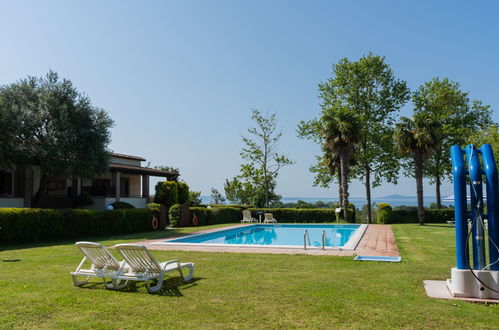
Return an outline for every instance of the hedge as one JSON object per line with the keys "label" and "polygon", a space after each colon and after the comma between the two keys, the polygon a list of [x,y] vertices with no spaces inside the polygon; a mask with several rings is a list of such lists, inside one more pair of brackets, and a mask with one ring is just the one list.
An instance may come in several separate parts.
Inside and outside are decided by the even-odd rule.
{"label": "hedge", "polygon": [[[418,223],[417,207],[395,207],[393,210],[393,223]],[[425,209],[425,213],[426,223],[445,223],[448,221],[454,221],[454,209]]]}
{"label": "hedge", "polygon": [[139,232],[151,230],[151,220],[154,210],[146,209],[129,209],[100,211],[80,209],[65,209],[59,210],[45,209],[0,208],[0,244],[15,243],[26,243],[65,239],[76,239],[81,237]]}
{"label": "hedge", "polygon": [[[275,219],[281,223],[313,223],[336,222],[335,209],[305,209],[283,208],[250,208],[253,217],[258,218],[257,212],[272,213]],[[238,223],[242,218],[242,211],[240,208],[228,207],[214,207],[210,208],[198,207],[190,207],[191,219],[195,215],[198,219],[198,225],[207,225],[229,223]],[[262,214],[262,221],[264,220],[264,216]]]}

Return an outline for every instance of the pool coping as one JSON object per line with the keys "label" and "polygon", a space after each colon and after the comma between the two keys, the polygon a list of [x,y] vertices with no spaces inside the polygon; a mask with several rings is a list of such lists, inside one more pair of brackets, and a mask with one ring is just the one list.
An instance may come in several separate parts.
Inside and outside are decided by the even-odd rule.
{"label": "pool coping", "polygon": [[[241,226],[232,227],[228,228],[222,227],[218,230],[207,232],[206,233],[196,232],[178,237],[174,237],[158,242],[151,244],[158,244],[172,246],[187,246],[210,247],[230,247],[253,248],[265,248],[288,249],[303,249],[303,245],[269,245],[247,244],[227,244],[205,243],[179,242],[175,242],[175,240],[180,239],[228,231],[238,228],[245,227],[250,227],[259,225],[272,226],[274,224],[267,224],[256,223],[252,224],[245,224]],[[350,226],[359,225],[358,229],[355,232],[350,238],[344,246],[332,247],[328,246],[324,247],[324,250],[354,250],[359,243],[367,227],[367,224],[338,224],[341,225]],[[311,226],[334,225],[336,224],[306,224],[286,223],[276,224],[277,225],[306,225]],[[323,249],[319,246],[307,246],[307,249]]]}
{"label": "pool coping", "polygon": [[[377,225],[369,224],[365,230],[362,237],[358,243],[354,250],[334,249],[323,250],[320,248],[309,248],[306,250],[298,248],[272,248],[266,247],[262,248],[253,246],[249,247],[227,246],[187,246],[156,244],[165,240],[165,238],[140,241],[133,243],[138,244],[145,245],[152,250],[171,250],[182,251],[205,252],[251,253],[284,254],[326,255],[335,256],[351,256],[355,255],[386,256],[400,256],[398,250],[394,237],[393,232],[390,225]],[[225,229],[232,229],[248,225],[246,224],[236,224],[223,227],[212,228],[198,231],[184,235],[177,235],[168,239],[173,239],[183,237],[218,231],[222,228]]]}

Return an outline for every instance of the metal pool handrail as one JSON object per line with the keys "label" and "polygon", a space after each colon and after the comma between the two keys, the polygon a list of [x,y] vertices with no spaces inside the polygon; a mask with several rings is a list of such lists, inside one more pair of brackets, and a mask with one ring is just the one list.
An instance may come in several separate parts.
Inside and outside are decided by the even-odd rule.
{"label": "metal pool handrail", "polygon": [[308,240],[308,244],[311,245],[310,240],[309,233],[308,235],[308,230],[305,230],[304,233],[304,248],[306,251],[307,242],[307,238]]}
{"label": "metal pool handrail", "polygon": [[323,230],[322,235],[322,250],[325,250],[326,232],[327,231]]}

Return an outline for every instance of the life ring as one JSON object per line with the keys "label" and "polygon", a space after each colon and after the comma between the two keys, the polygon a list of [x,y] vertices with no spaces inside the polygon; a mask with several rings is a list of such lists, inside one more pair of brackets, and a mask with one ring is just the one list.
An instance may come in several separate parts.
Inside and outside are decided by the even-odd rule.
{"label": "life ring", "polygon": [[198,218],[195,214],[192,219],[192,224],[193,226],[197,226],[199,222]]}
{"label": "life ring", "polygon": [[151,222],[152,228],[153,230],[157,230],[159,227],[159,222],[158,220],[154,215]]}

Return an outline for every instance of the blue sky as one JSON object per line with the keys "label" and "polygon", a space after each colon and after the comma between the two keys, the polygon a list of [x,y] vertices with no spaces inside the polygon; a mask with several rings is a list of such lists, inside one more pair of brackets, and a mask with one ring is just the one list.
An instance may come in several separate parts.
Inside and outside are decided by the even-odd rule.
{"label": "blue sky", "polygon": [[[251,124],[249,117],[251,108],[276,113],[284,134],[279,148],[297,163],[283,169],[278,181],[278,193],[287,196],[316,197],[337,197],[337,188],[325,189],[312,187],[313,175],[307,171],[320,147],[296,137],[297,122],[317,116],[320,111],[317,84],[330,76],[331,65],[344,57],[354,60],[369,52],[385,56],[398,78],[406,80],[412,90],[435,76],[447,77],[460,83],[471,95],[496,109],[499,104],[499,19],[499,3],[494,1],[178,1],[0,1],[0,33],[2,45],[0,56],[0,84],[7,84],[29,75],[42,75],[51,69],[72,80],[79,90],[90,96],[94,104],[106,110],[115,121],[110,148],[117,152],[143,156],[154,165],[172,165],[180,168],[182,177],[193,190],[201,190],[206,196],[212,187],[222,190],[225,179],[237,175],[240,163],[241,136]],[[402,178],[397,186],[385,184],[373,191],[374,196],[393,194],[415,195],[415,180]],[[351,197],[364,196],[363,184],[354,181],[351,185]],[[452,186],[447,182],[443,187],[443,195],[452,194]],[[426,184],[425,194],[434,196],[434,188]],[[401,114],[411,114],[409,104]]]}

